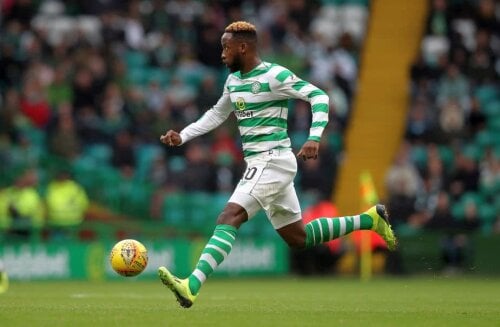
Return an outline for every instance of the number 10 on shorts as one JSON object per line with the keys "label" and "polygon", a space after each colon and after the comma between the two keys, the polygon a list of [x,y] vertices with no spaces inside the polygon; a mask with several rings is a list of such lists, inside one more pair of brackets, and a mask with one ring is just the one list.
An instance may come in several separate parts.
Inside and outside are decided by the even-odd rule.
{"label": "number 10 on shorts", "polygon": [[259,180],[266,165],[265,163],[260,165],[259,164],[255,165],[248,166],[243,175],[237,186],[237,190],[242,192],[249,193],[255,186],[255,185]]}

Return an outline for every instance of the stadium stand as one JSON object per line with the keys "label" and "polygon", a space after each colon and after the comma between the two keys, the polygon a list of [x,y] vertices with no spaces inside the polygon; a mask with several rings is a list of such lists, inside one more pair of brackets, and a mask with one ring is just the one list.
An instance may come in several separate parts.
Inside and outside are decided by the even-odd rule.
{"label": "stadium stand", "polygon": [[407,119],[406,133],[399,152],[386,178],[390,205],[400,213],[396,222],[399,233],[417,233],[423,230],[443,230],[453,235],[452,246],[458,246],[465,241],[455,236],[475,231],[489,235],[500,230],[500,90],[499,78],[500,58],[500,27],[498,17],[498,2],[487,0],[472,1],[460,0],[452,1],[432,0],[419,56],[411,68],[411,101]]}
{"label": "stadium stand", "polygon": [[[317,165],[304,167],[296,183],[301,191],[304,207],[314,201],[314,192],[331,193],[334,188],[336,163],[343,149],[343,131],[349,120],[349,113],[356,86],[359,58],[369,14],[368,0],[280,1],[148,1],[87,1],[27,0],[2,2],[0,53],[0,187],[9,187],[26,168],[35,168],[38,174],[37,190],[43,195],[52,176],[69,162],[76,181],[84,187],[95,205],[103,206],[130,220],[160,222],[165,225],[202,233],[206,232],[240,175],[243,163],[234,126],[224,125],[218,132],[180,148],[170,149],[159,145],[159,136],[170,128],[181,129],[217,101],[227,72],[220,63],[220,34],[228,22],[246,18],[259,26],[263,59],[281,63],[327,91],[332,99],[331,121],[322,148],[322,159]],[[295,148],[305,139],[310,112],[300,102],[295,102],[289,122]],[[246,228],[248,233],[266,233],[255,223]],[[319,190],[313,180],[317,179],[333,181]]]}

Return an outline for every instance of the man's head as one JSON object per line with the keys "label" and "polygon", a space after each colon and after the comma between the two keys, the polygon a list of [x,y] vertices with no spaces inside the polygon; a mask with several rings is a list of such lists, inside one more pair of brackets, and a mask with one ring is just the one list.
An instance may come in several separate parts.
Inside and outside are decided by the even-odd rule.
{"label": "man's head", "polygon": [[257,34],[255,26],[245,21],[239,21],[232,23],[226,27],[225,32],[222,36],[221,40],[222,48],[222,53],[221,58],[224,64],[229,68],[232,73],[241,70],[246,60],[251,60],[255,58],[257,45]]}

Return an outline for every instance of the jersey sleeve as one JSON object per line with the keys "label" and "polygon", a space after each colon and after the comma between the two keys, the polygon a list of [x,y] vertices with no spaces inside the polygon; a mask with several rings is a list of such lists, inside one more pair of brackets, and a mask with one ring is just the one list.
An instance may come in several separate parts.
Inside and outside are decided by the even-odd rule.
{"label": "jersey sleeve", "polygon": [[196,137],[204,134],[214,129],[223,123],[228,117],[232,110],[232,104],[230,98],[229,92],[227,88],[227,81],[225,82],[223,93],[216,104],[212,108],[205,112],[201,118],[187,126],[180,132],[181,140],[182,140],[181,145]]}
{"label": "jersey sleeve", "polygon": [[277,71],[273,85],[273,92],[289,97],[303,100],[310,103],[312,112],[312,122],[308,139],[319,142],[325,128],[328,123],[329,115],[329,97],[324,91],[312,84],[299,78],[289,70],[283,67],[280,71]]}

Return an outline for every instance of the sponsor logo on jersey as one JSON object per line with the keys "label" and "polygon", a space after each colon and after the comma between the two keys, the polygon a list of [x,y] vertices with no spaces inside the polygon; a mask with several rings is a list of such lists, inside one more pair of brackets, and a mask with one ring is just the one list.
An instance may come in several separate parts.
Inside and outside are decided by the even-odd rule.
{"label": "sponsor logo on jersey", "polygon": [[253,116],[253,111],[235,111],[235,114],[237,118],[252,118]]}
{"label": "sponsor logo on jersey", "polygon": [[235,104],[238,110],[245,110],[246,106],[244,98],[240,97],[239,96],[236,100]]}

